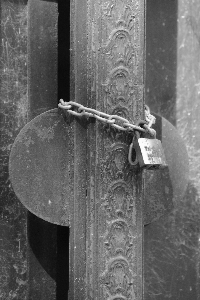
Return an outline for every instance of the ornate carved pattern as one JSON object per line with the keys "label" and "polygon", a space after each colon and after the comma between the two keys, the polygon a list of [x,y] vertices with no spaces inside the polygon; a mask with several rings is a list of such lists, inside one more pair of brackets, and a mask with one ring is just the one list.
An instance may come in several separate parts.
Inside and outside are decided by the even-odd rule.
{"label": "ornate carved pattern", "polygon": [[[133,118],[133,111],[135,111],[135,106],[136,102],[135,91],[138,87],[138,78],[140,69],[139,66],[141,57],[140,50],[141,52],[140,37],[140,18],[139,1],[133,1],[129,0],[125,1],[119,0],[114,0],[112,1],[106,1],[103,6],[103,20],[109,28],[110,34],[106,37],[104,46],[102,50],[105,57],[109,72],[107,79],[103,84],[105,86],[104,93],[105,91],[105,96],[104,100],[106,108],[109,113],[112,113],[112,110],[118,107],[118,111],[126,111],[125,117],[131,119]],[[142,90],[143,86],[141,86]]]}
{"label": "ornate carved pattern", "polygon": [[137,56],[135,54],[135,50],[132,44],[131,39],[129,32],[129,30],[122,27],[115,30],[114,30],[109,38],[109,42],[108,43],[105,47],[105,53],[108,58],[108,62],[110,61],[111,66],[116,66],[122,64],[126,66],[130,65],[131,64],[136,65],[136,60]]}
{"label": "ornate carved pattern", "polygon": [[110,256],[122,255],[127,257],[131,256],[133,259],[134,255],[134,251],[132,251],[133,245],[133,241],[134,239],[129,230],[127,223],[123,220],[118,219],[118,220],[111,224],[111,225],[105,238],[105,244],[109,253]]}
{"label": "ornate carved pattern", "polygon": [[117,296],[117,297],[121,296],[126,297],[122,299],[129,299],[134,300],[135,298],[135,294],[133,288],[133,275],[131,271],[127,260],[120,257],[110,262],[107,269],[101,278],[101,283],[104,284],[105,289],[103,294],[107,294],[111,297],[107,299],[113,299],[112,296]]}
{"label": "ornate carved pattern", "polygon": [[124,67],[120,66],[112,70],[108,79],[108,80],[109,81],[104,84],[106,93],[108,94],[108,100],[111,106],[113,104],[115,105],[119,103],[119,102],[125,105],[128,105],[127,101],[133,93],[132,89],[133,85],[129,80],[130,75],[129,70]]}
{"label": "ornate carved pattern", "polygon": [[129,175],[129,168],[130,168],[127,157],[128,155],[128,145],[119,142],[109,145],[108,151],[107,149],[108,154],[106,158],[106,161],[103,167],[104,167],[103,172],[104,170],[104,178],[108,178],[112,180],[123,179],[127,178]]}
{"label": "ornate carved pattern", "polygon": [[[90,237],[88,246],[89,260],[93,272],[89,278],[93,285],[94,292],[87,299],[110,300],[129,300],[142,300],[141,283],[136,282],[141,279],[140,262],[138,255],[140,249],[142,235],[140,229],[142,220],[138,220],[136,197],[136,182],[133,170],[128,163],[128,139],[116,132],[108,133],[96,126],[97,137],[95,141],[97,156],[96,160],[90,159],[91,165],[97,163],[95,171],[90,172],[96,175],[97,185],[95,192],[96,199],[90,197]],[[93,62],[87,61],[92,75],[91,84],[92,97],[95,96],[97,108],[110,113],[119,115],[134,121],[142,117],[143,105],[143,40],[144,36],[143,29],[144,13],[143,0],[106,0],[98,1],[90,0],[93,4],[90,14],[92,33],[89,39],[92,45],[90,52]],[[98,269],[94,268],[94,261],[97,261]],[[95,235],[96,245],[92,242]],[[89,192],[93,194],[93,186]]]}
{"label": "ornate carved pattern", "polygon": [[112,28],[116,28],[122,26],[125,28],[129,29],[129,30],[132,34],[135,26],[138,30],[138,20],[140,16],[138,14],[140,1],[138,0],[132,1],[134,0],[112,0],[108,1],[105,1],[103,5],[103,18],[105,18],[108,23],[108,25],[111,32]]}
{"label": "ornate carved pattern", "polygon": [[118,180],[120,181],[113,182],[111,186],[108,188],[108,192],[105,197],[104,201],[102,202],[102,206],[105,210],[108,216],[108,219],[111,220],[117,218],[123,218],[121,217],[128,219],[133,223],[131,224],[135,224],[135,214],[134,216],[135,208],[135,204],[133,200],[133,193],[128,186],[123,180]]}

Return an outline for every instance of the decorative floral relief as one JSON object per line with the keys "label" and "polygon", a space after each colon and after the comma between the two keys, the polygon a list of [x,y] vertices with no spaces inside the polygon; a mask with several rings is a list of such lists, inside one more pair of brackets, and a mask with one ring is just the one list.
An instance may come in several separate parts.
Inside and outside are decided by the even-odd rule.
{"label": "decorative floral relief", "polygon": [[107,82],[103,84],[105,93],[105,100],[104,100],[107,105],[111,107],[120,105],[126,107],[131,107],[132,98],[133,98],[134,89],[133,82],[132,80],[128,69],[124,67],[120,66],[112,70],[108,77]]}
{"label": "decorative floral relief", "polygon": [[126,28],[131,32],[134,30],[134,21],[137,16],[138,9],[139,5],[139,1],[135,0],[134,1],[130,0],[113,0],[111,1],[106,1],[103,5],[103,18],[106,18],[106,21],[112,25],[112,27],[122,26],[122,25]]}
{"label": "decorative floral relief", "polygon": [[132,260],[134,255],[133,246],[133,241],[134,239],[129,230],[128,226],[126,222],[122,220],[118,220],[113,223],[109,229],[109,233],[107,233],[106,238],[105,244],[107,248],[110,255],[110,256],[123,255],[128,257],[129,255]]}
{"label": "decorative floral relief", "polygon": [[113,106],[107,106],[109,107],[109,111],[110,111],[112,115],[117,115],[127,119],[130,119],[130,116],[132,113],[131,105],[127,107],[128,106],[125,106],[119,105],[115,107]]}
{"label": "decorative floral relief", "polygon": [[105,199],[102,204],[102,206],[106,211],[110,219],[120,218],[127,218],[132,221],[131,222],[133,226],[134,225],[136,221],[135,212],[135,205],[133,199],[134,197],[129,190],[129,189],[125,182],[121,181],[117,181],[112,184],[108,189],[108,193],[106,195]]}
{"label": "decorative floral relief", "polygon": [[110,67],[113,67],[122,64],[125,66],[130,66],[134,67],[136,64],[136,57],[134,48],[133,44],[131,40],[131,37],[128,30],[127,30],[122,27],[112,32],[110,38],[109,36],[108,42],[104,50],[105,53],[107,57],[107,60],[110,65]]}
{"label": "decorative floral relief", "polygon": [[[136,299],[133,286],[134,279],[136,278],[134,262],[136,258],[134,250],[135,243],[134,239],[137,232],[136,228],[135,185],[131,183],[133,179],[133,174],[128,161],[128,144],[122,136],[120,143],[116,138],[116,134],[114,144],[111,145],[111,139],[109,134],[108,143],[104,141],[105,149],[105,162],[101,167],[104,186],[103,198],[100,209],[101,214],[105,217],[105,221],[106,227],[102,237],[104,242],[101,246],[103,253],[103,265],[105,264],[104,272],[100,279],[103,295],[102,299],[113,300],[132,300]],[[102,94],[105,108],[108,113],[121,116],[131,121],[135,121],[135,114],[139,108],[139,104],[142,100],[140,91],[143,87],[137,85],[142,82],[138,76],[138,64],[141,57],[140,48],[140,36],[141,32],[140,23],[141,13],[139,10],[140,0],[101,0],[102,11],[101,18],[102,34],[101,41],[101,55],[104,68],[104,79],[101,81],[102,85]]]}
{"label": "decorative floral relief", "polygon": [[129,299],[134,300],[135,296],[133,288],[133,275],[131,271],[128,263],[126,259],[120,258],[119,257],[114,260],[111,261],[108,265],[108,267],[105,273],[101,276],[100,281],[101,284],[104,285],[105,289],[109,294],[110,295],[120,295],[126,297],[125,299]]}
{"label": "decorative floral relief", "polygon": [[103,167],[104,178],[108,178],[112,180],[123,179],[127,179],[129,175],[130,167],[128,160],[128,146],[127,144],[119,143],[115,143],[109,147],[108,157],[106,158],[106,162],[104,166]]}
{"label": "decorative floral relief", "polygon": [[[108,35],[104,37],[105,39],[105,46],[102,46],[102,53],[107,63],[107,67],[108,73],[106,82],[102,83],[104,90],[104,102],[108,113],[111,113],[113,108],[122,107],[127,109],[132,112],[135,100],[134,93],[134,86],[138,84],[138,61],[140,45],[140,22],[139,1],[123,0],[114,0],[112,1],[106,1],[103,5],[103,16],[105,28]],[[127,117],[131,120],[133,117],[133,113],[129,113]]]}

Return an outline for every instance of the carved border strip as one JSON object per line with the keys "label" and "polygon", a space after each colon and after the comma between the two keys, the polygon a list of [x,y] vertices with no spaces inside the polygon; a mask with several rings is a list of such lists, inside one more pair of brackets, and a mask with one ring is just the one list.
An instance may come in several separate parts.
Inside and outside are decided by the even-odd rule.
{"label": "carved border strip", "polygon": [[[86,279],[87,299],[110,300],[125,300],[142,299],[142,242],[143,237],[141,176],[130,167],[127,160],[128,144],[128,137],[124,135],[102,127],[102,124],[96,123],[96,127],[90,126],[88,134],[89,148],[88,155],[88,189],[87,212],[87,247],[86,251],[87,259],[87,274]],[[144,46],[144,0],[88,0],[88,62],[87,66],[88,76],[88,104],[102,111],[123,116],[131,121],[135,121],[143,117],[143,68],[144,60],[143,56]]]}

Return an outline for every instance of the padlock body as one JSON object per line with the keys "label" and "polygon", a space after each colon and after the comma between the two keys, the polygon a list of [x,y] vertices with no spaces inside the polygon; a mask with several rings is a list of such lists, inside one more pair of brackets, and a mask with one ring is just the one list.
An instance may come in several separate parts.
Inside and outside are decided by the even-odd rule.
{"label": "padlock body", "polygon": [[161,141],[157,139],[138,138],[137,142],[138,146],[136,148],[136,152],[138,161],[140,165],[140,167],[146,167],[148,168],[153,167],[158,167],[156,168],[168,166],[167,165],[166,160],[164,152]]}

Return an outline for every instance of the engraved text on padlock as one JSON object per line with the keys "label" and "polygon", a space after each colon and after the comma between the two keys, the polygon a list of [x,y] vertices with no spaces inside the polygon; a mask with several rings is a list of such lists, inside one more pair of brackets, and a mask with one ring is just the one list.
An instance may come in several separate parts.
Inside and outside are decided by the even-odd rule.
{"label": "engraved text on padlock", "polygon": [[135,144],[135,149],[137,154],[137,158],[140,165],[140,167],[142,167],[146,166],[147,168],[152,167],[158,167],[163,166],[161,167],[167,166],[166,160],[163,148],[160,140],[156,139],[139,138]]}

